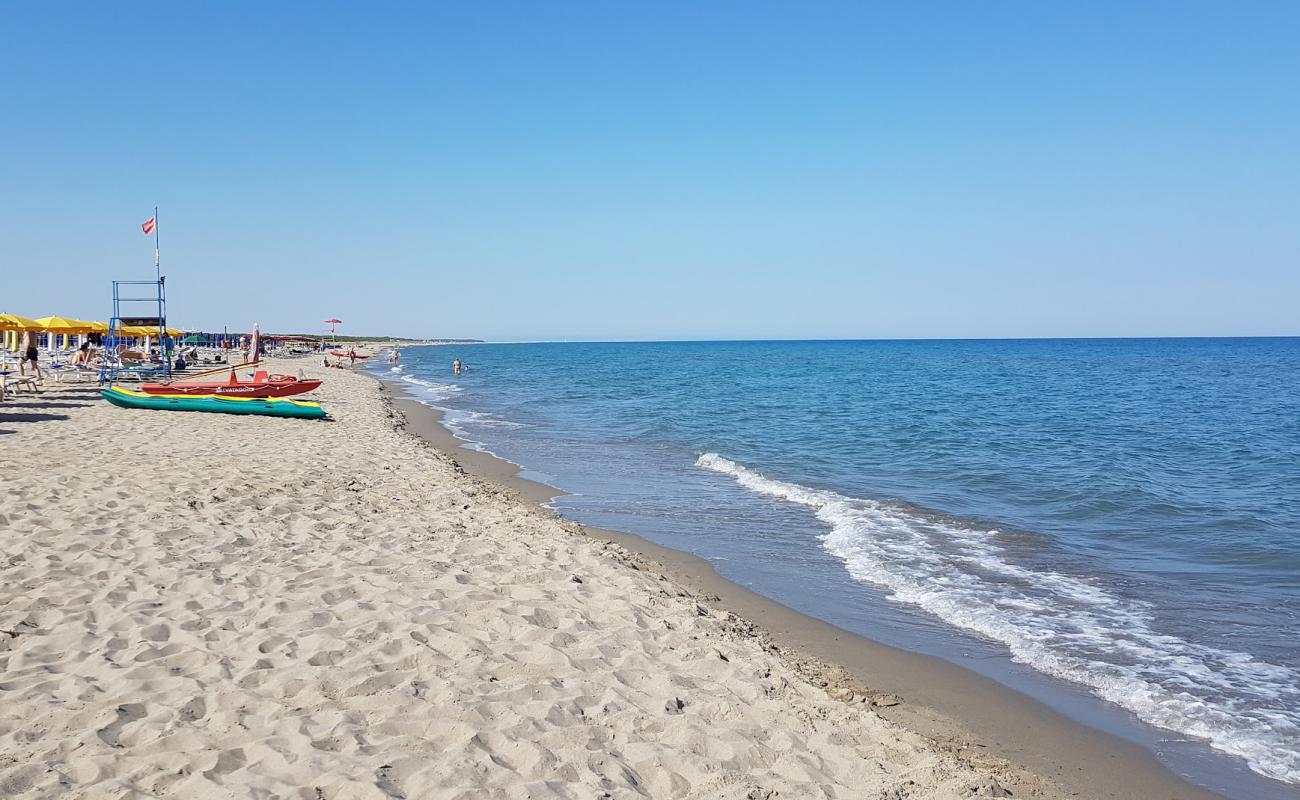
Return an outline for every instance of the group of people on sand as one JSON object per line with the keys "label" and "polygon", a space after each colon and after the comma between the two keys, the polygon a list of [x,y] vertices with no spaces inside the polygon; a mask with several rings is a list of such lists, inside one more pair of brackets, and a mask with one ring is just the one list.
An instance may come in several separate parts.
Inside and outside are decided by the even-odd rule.
{"label": "group of people on sand", "polygon": [[[350,366],[355,366],[358,356],[355,348],[351,348],[345,356],[340,356],[336,362],[331,362],[328,353],[322,357],[321,366],[329,368],[346,368]],[[344,358],[347,358],[348,364],[344,365]]]}
{"label": "group of people on sand", "polygon": [[[346,357],[349,361],[348,365],[344,363],[344,357],[340,356],[336,362],[331,362],[328,353],[322,357],[321,366],[329,368],[344,368],[355,365],[357,358],[356,349],[350,349]],[[459,358],[455,358],[452,365],[454,374],[459,377],[468,369]],[[388,364],[397,365],[400,360],[400,351],[395,349],[388,354],[387,359]]]}
{"label": "group of people on sand", "polygon": [[[29,364],[37,381],[44,381],[44,376],[39,364],[39,343],[37,331],[24,331],[20,346],[19,371],[20,375],[26,376]],[[88,342],[83,342],[69,361],[70,366],[91,366],[97,356],[97,349]]]}

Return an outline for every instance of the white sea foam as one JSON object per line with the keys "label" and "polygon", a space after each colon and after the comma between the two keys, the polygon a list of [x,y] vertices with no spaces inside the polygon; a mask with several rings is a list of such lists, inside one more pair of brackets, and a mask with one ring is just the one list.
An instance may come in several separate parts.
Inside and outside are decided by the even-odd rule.
{"label": "white sea foam", "polygon": [[890,599],[919,607],[949,623],[1005,644],[1016,661],[1089,688],[1100,697],[1128,709],[1150,724],[1206,740],[1216,748],[1244,759],[1257,773],[1293,784],[1300,781],[1300,673],[1243,654],[1198,644],[1156,631],[1149,606],[1117,595],[1079,577],[1048,570],[1033,570],[1014,564],[996,540],[997,531],[972,529],[886,504],[776,480],[713,453],[701,454],[696,465],[729,476],[749,490],[811,509],[830,529],[821,537],[824,548],[843,562],[853,579],[885,588]]}
{"label": "white sea foam", "polygon": [[401,375],[401,380],[408,383],[425,388],[428,393],[435,396],[436,399],[444,399],[455,393],[460,392],[461,388],[454,384],[443,384],[422,379],[408,374]]}
{"label": "white sea foam", "polygon": [[497,418],[486,412],[463,409],[443,409],[445,413],[444,420],[444,425],[459,437],[480,444],[476,441],[467,427],[516,429],[530,427],[526,424]]}
{"label": "white sea foam", "polygon": [[518,429],[531,427],[523,423],[498,418],[487,412],[468,410],[462,410],[457,412],[460,421],[474,426],[511,429]]}

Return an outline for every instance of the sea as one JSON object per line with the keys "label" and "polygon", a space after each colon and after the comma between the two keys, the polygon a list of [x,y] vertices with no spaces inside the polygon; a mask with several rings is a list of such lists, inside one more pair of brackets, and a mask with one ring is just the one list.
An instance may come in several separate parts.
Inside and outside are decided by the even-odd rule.
{"label": "sea", "polygon": [[[404,385],[412,397],[444,412],[444,424],[471,446],[516,463],[524,476],[568,492],[552,503],[561,514],[583,523],[632,533],[709,560],[721,575],[791,607],[884,643],[941,656],[1038,698],[1074,718],[1148,746],[1177,773],[1233,797],[1300,797],[1300,338],[1106,339],[478,344],[405,348],[398,367],[376,363],[370,369]],[[468,367],[459,378],[450,369],[457,357]]]}

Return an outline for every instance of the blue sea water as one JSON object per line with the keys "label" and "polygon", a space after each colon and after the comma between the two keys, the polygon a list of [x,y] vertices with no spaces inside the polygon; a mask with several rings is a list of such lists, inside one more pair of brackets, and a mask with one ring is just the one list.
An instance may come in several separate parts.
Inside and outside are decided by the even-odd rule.
{"label": "blue sea water", "polygon": [[[762,342],[511,344],[407,348],[395,372],[417,399],[444,410],[452,431],[571,494],[555,501],[559,511],[584,523],[628,531],[706,557],[723,575],[808,613],[892,644],[939,641],[1010,664],[1095,696],[1178,738],[1202,742],[1276,782],[1300,785],[1300,339],[1224,339]],[[470,367],[459,379],[449,369],[456,356]]]}

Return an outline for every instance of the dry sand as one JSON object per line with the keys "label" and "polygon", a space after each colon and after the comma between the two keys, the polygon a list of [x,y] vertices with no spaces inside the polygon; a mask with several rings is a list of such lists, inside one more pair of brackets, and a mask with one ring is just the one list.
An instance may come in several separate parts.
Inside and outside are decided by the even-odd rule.
{"label": "dry sand", "polygon": [[[58,387],[0,405],[0,776],[0,797],[353,798],[871,798],[1064,797],[1055,783],[1001,760],[931,740],[879,715],[880,695],[840,669],[775,649],[763,631],[666,576],[641,555],[589,536],[503,486],[466,473],[452,458],[406,432],[375,381],[363,375],[306,367],[327,381],[319,396],[333,420],[323,422],[118,409],[87,388]],[[297,371],[302,361],[272,365],[272,371]]]}

